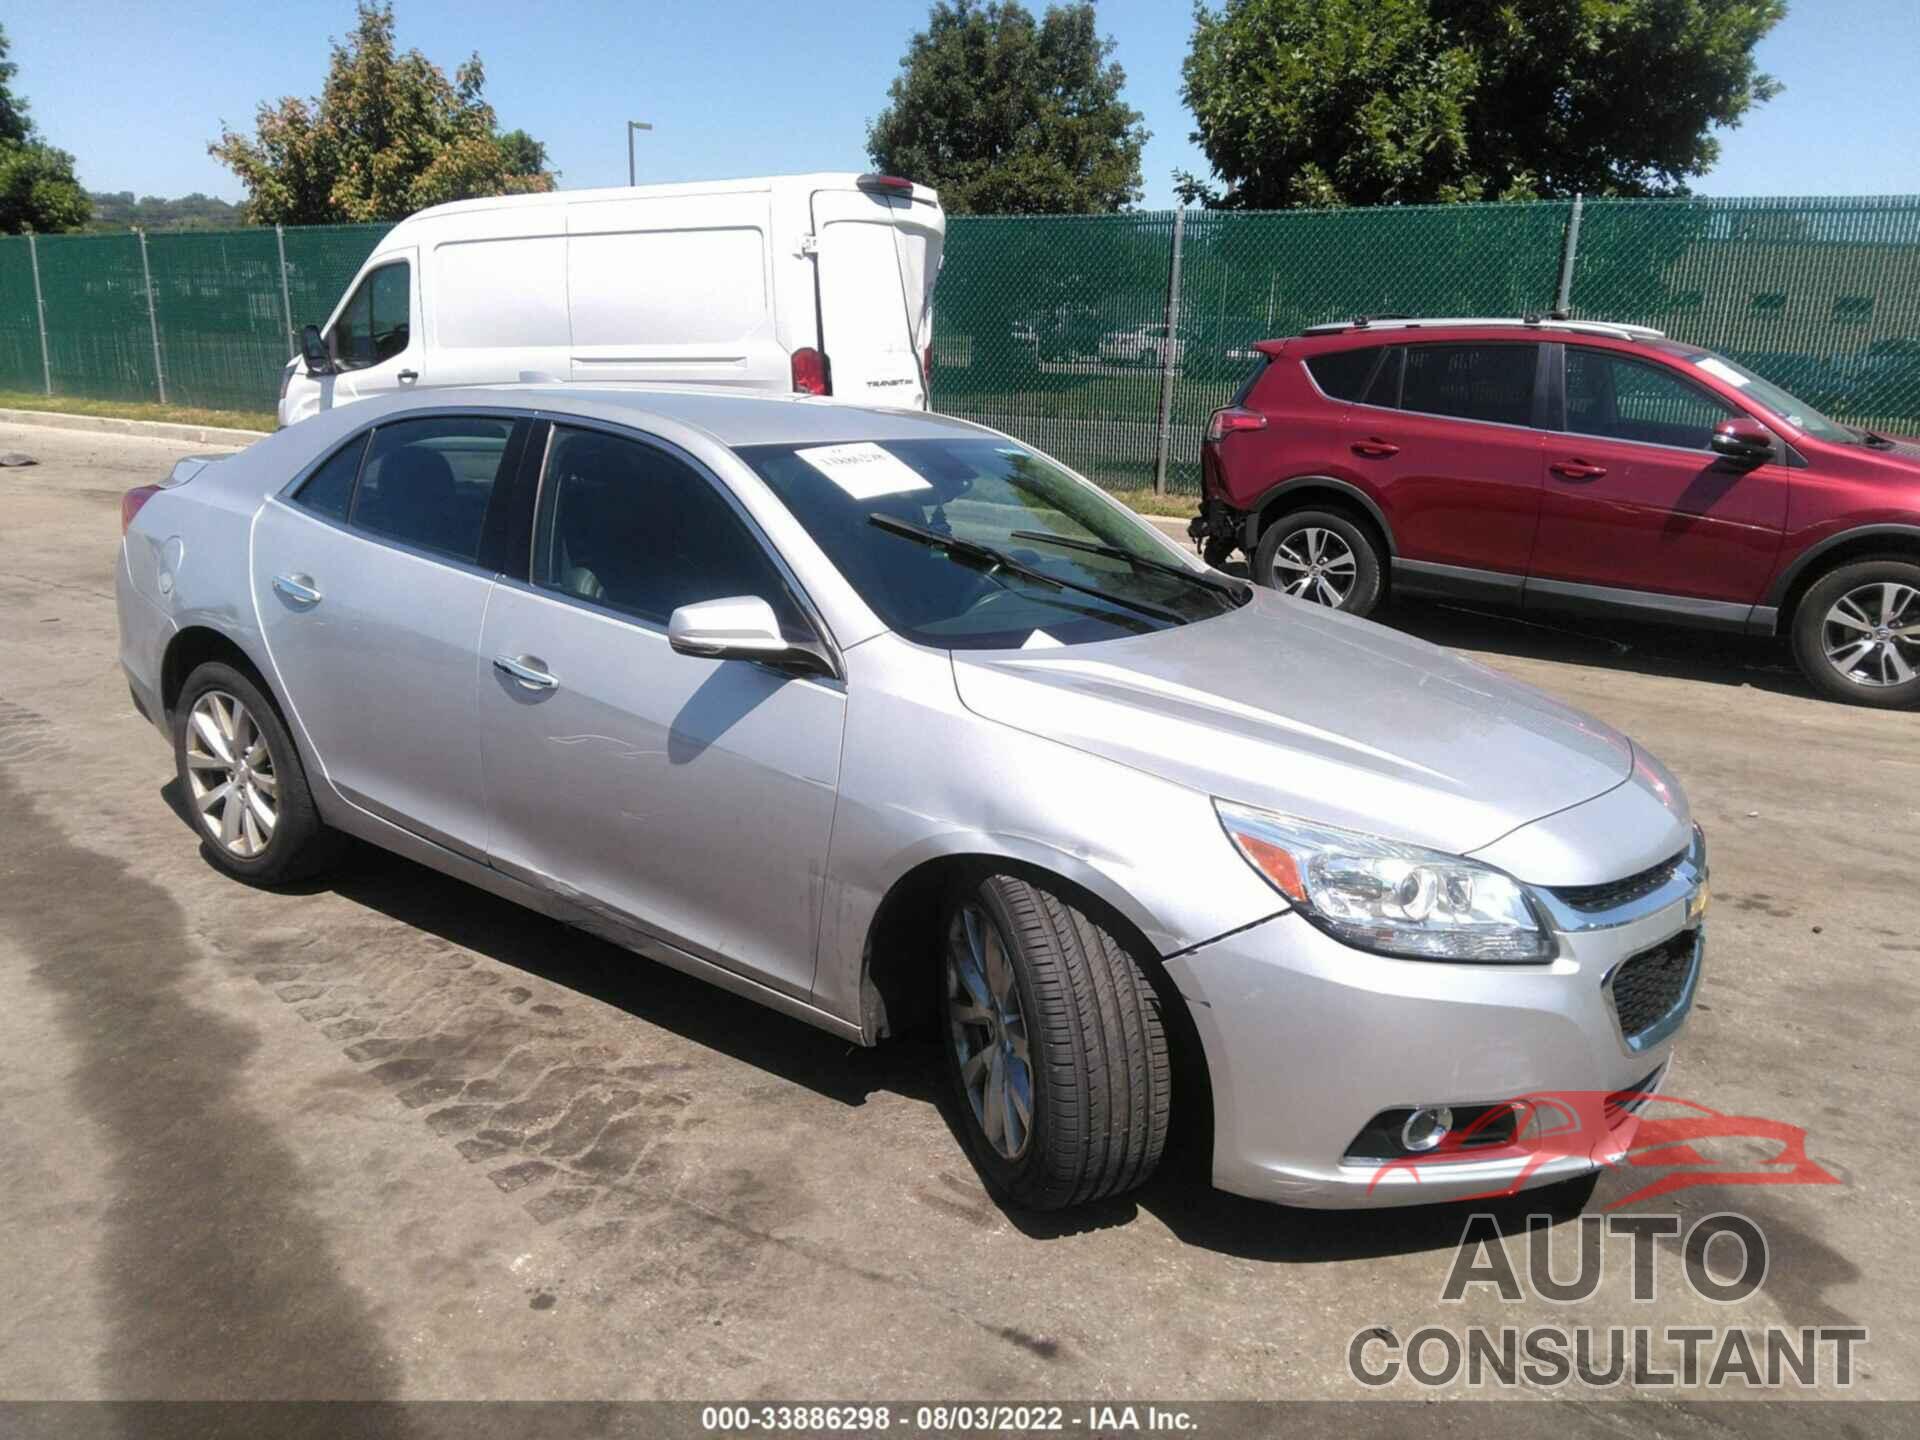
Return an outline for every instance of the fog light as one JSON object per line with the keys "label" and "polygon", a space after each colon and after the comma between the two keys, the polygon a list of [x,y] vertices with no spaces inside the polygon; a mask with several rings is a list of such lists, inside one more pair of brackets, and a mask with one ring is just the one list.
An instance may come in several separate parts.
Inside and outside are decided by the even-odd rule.
{"label": "fog light", "polygon": [[1401,1129],[1401,1143],[1405,1150],[1412,1153],[1428,1152],[1441,1144],[1453,1126],[1453,1113],[1448,1106],[1418,1108],[1407,1120]]}

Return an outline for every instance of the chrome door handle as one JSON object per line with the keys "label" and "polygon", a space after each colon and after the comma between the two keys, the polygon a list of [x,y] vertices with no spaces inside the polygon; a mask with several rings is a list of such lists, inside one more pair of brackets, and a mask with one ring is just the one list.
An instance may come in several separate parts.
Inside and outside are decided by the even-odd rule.
{"label": "chrome door handle", "polygon": [[558,679],[544,668],[544,662],[534,656],[513,657],[502,655],[494,658],[493,663],[494,667],[528,689],[545,691],[557,688]]}
{"label": "chrome door handle", "polygon": [[322,598],[322,592],[315,587],[310,576],[302,574],[276,576],[272,582],[274,590],[290,601],[302,606],[312,606],[318,604]]}

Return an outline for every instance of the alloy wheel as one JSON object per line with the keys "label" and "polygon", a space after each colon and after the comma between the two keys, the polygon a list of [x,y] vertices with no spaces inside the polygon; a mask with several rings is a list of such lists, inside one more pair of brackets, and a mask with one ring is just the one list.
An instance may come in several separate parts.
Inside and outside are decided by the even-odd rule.
{"label": "alloy wheel", "polygon": [[271,841],[278,818],[278,777],[266,737],[244,704],[226,691],[208,690],[196,700],[189,714],[185,751],[191,800],[201,827],[213,842],[237,858],[257,858]]}
{"label": "alloy wheel", "polygon": [[1285,593],[1338,609],[1351,592],[1358,575],[1357,561],[1350,546],[1336,531],[1318,526],[1307,526],[1283,537],[1272,560],[1276,583]]}
{"label": "alloy wheel", "polygon": [[999,1156],[1016,1161],[1026,1152],[1032,1133],[1033,1085],[1028,1035],[1011,958],[997,924],[983,907],[969,903],[960,908],[950,925],[946,962],[946,1004],[949,1034],[964,1091],[975,1118]]}
{"label": "alloy wheel", "polygon": [[1827,612],[1822,629],[1822,644],[1828,662],[1849,682],[1875,688],[1899,685],[1911,681],[1920,670],[1920,588],[1897,582],[1878,581],[1855,588],[1840,597]]}

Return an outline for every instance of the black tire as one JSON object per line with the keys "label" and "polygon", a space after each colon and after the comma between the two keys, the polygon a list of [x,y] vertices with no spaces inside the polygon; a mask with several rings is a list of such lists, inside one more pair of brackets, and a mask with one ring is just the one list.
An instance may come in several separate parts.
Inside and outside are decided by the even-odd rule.
{"label": "black tire", "polygon": [[[201,840],[204,855],[225,874],[254,885],[273,886],[311,877],[337,857],[342,838],[320,821],[297,749],[276,706],[252,676],[223,662],[207,662],[188,675],[172,715],[177,781],[186,810]],[[189,733],[196,707],[205,696],[239,701],[256,737],[267,751],[265,770],[272,779],[275,820],[256,852],[242,855],[222,840],[218,823],[227,810],[224,799],[203,807],[200,792],[218,789],[223,777],[231,784],[231,772],[189,765]],[[203,754],[212,748],[202,739],[196,745]]]}
{"label": "black tire", "polygon": [[[1870,626],[1861,630],[1829,622],[1829,615],[1843,599],[1865,589],[1872,603],[1888,593],[1900,598],[1900,609],[1892,618],[1896,627],[1920,623],[1920,563],[1890,558],[1845,563],[1817,580],[1802,596],[1794,612],[1791,635],[1794,654],[1803,675],[1817,692],[1839,701],[1883,709],[1909,709],[1920,705],[1920,643],[1880,635],[1873,623],[1883,619],[1874,604],[1852,611]],[[1828,653],[1857,634],[1859,644],[1874,640],[1879,648],[1866,654],[1848,673]],[[1913,672],[1910,680],[1897,680],[1901,666]],[[1889,592],[1878,589],[1884,586],[1902,587]]]}
{"label": "black tire", "polygon": [[[1305,577],[1303,573],[1284,566],[1281,547],[1287,547],[1290,558],[1308,559],[1307,541],[1314,532],[1331,532],[1353,558],[1352,576],[1336,606],[1324,598],[1325,590],[1299,596],[1357,616],[1367,616],[1376,606],[1381,598],[1383,557],[1369,529],[1339,511],[1308,509],[1285,513],[1266,526],[1253,555],[1250,572],[1256,583],[1284,591]],[[1338,589],[1341,572],[1333,569],[1321,577]]]}
{"label": "black tire", "polygon": [[[1168,1049],[1158,996],[1132,953],[1108,929],[1056,893],[1014,876],[994,875],[954,896],[942,914],[941,1044],[973,1158],[991,1187],[1016,1205],[1039,1210],[1058,1209],[1131,1190],[1151,1176],[1166,1146],[1172,1094]],[[963,942],[968,909],[991,924],[1010,965],[1028,1049],[1030,1122],[1021,1152],[1010,1157],[990,1137],[962,1068],[960,1033],[966,1029],[949,1000],[954,973],[951,945]]]}

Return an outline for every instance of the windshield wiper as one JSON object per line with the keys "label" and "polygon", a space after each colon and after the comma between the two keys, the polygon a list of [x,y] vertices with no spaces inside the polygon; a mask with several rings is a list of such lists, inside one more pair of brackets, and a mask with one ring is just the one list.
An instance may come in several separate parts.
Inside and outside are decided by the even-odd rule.
{"label": "windshield wiper", "polygon": [[1869,429],[1862,428],[1859,432],[1864,443],[1872,448],[1881,449],[1891,449],[1896,448],[1896,442]]}
{"label": "windshield wiper", "polygon": [[869,523],[884,530],[944,551],[957,561],[979,565],[989,569],[1001,569],[1053,588],[1079,592],[1134,611],[1178,624],[1185,624],[1185,618],[1170,608],[1113,594],[1099,588],[1059,577],[1024,563],[989,545],[944,533],[875,511],[868,516]]}
{"label": "windshield wiper", "polygon": [[1231,581],[1170,562],[1139,555],[1119,546],[1033,530],[1017,530],[1010,533],[1010,539],[1028,540],[1124,561],[1138,569],[1172,576],[1219,593],[1238,603],[1244,603],[1249,593],[1248,589]]}

